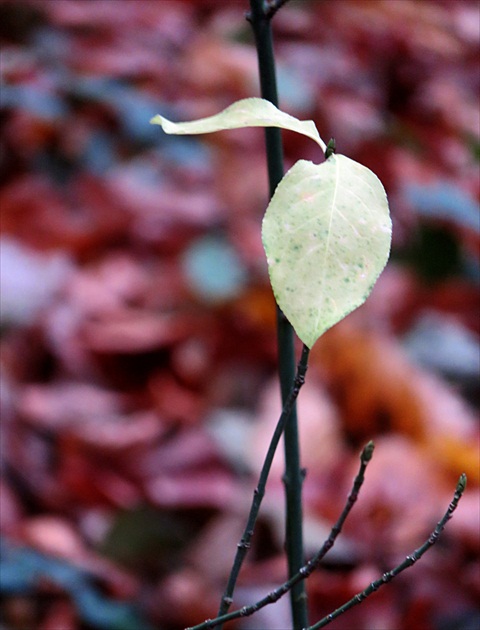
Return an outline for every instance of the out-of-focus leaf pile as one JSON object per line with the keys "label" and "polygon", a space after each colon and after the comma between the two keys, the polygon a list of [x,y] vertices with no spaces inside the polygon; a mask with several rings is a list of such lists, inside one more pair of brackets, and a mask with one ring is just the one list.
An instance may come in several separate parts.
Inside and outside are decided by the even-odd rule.
{"label": "out-of-focus leaf pile", "polygon": [[[159,110],[173,120],[196,119],[219,111],[237,99],[258,95],[256,57],[243,2],[144,0],[4,0],[0,2],[2,139],[1,332],[1,627],[10,630],[174,630],[214,616],[240,534],[255,481],[279,407],[275,378],[275,317],[260,237],[260,221],[268,199],[262,130],[248,129],[195,138],[168,137],[148,122]],[[393,258],[366,304],[319,340],[299,403],[303,459],[308,471],[305,487],[306,542],[309,555],[317,549],[341,509],[363,444],[373,437],[377,446],[360,499],[339,542],[307,584],[312,621],[340,605],[423,541],[445,509],[460,472],[469,474],[467,493],[438,545],[415,567],[331,627],[440,630],[478,628],[480,593],[478,391],[480,319],[478,305],[479,9],[475,1],[291,1],[274,16],[281,108],[302,119],[313,118],[323,137],[335,137],[339,151],[371,168],[386,185],[394,220]],[[235,606],[251,603],[284,579],[282,462],[278,456],[251,552],[236,593]],[[280,630],[289,626],[287,599],[232,627]],[[313,142],[285,132],[286,166],[301,158],[322,161]]]}

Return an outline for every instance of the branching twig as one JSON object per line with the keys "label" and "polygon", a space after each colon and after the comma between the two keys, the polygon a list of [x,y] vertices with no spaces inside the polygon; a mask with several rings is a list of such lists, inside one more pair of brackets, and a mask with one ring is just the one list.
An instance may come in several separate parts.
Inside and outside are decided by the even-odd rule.
{"label": "branching twig", "polygon": [[446,512],[435,528],[426,542],[411,554],[407,556],[403,562],[377,580],[373,582],[363,591],[357,594],[342,606],[322,619],[314,625],[308,627],[306,630],[317,630],[324,627],[339,616],[360,603],[377,590],[392,580],[403,571],[413,565],[416,561],[420,559],[428,549],[436,543],[443,529],[457,507],[459,501],[465,489],[467,479],[465,474],[461,474],[453,498]]}
{"label": "branching twig", "polygon": [[[294,369],[294,350],[292,329],[282,313],[278,311],[278,327],[280,378],[283,408],[268,449],[254,494],[246,526],[239,543],[226,589],[223,594],[217,617],[204,622],[186,630],[206,630],[221,629],[225,622],[253,614],[262,608],[277,601],[289,591],[291,596],[293,624],[295,629],[316,630],[325,626],[342,614],[365,599],[404,570],[413,565],[436,541],[456,508],[465,488],[467,476],[461,475],[453,498],[446,512],[427,541],[396,567],[371,584],[363,591],[315,624],[307,628],[308,622],[304,581],[319,565],[322,559],[334,544],[356,500],[363,481],[366,467],[372,456],[374,446],[371,441],[362,451],[360,468],[342,513],[319,551],[308,563],[304,564],[303,547],[301,494],[303,477],[300,465],[295,403],[304,381],[308,363],[309,349],[304,345],[293,383],[291,387]],[[254,604],[229,613],[237,578],[249,548],[276,448],[284,431],[286,468],[285,480],[287,503],[287,518],[286,545],[290,579]],[[252,25],[255,37],[259,66],[262,97],[278,106],[271,24],[271,20],[276,13],[289,0],[250,0],[250,11],[246,16]],[[283,176],[283,153],[280,129],[276,128],[265,128],[270,195],[271,197]],[[335,152],[335,143],[331,139],[325,151],[326,160]]]}
{"label": "branching twig", "polygon": [[[298,364],[295,379],[288,398],[284,406],[270,443],[262,468],[254,495],[246,527],[240,541],[237,546],[237,551],[226,589],[222,598],[222,602],[218,616],[225,615],[233,601],[232,597],[238,575],[243,562],[249,548],[260,506],[263,498],[268,477],[276,449],[301,388],[305,381],[305,376],[308,365],[309,348],[304,345],[302,351],[300,360]],[[219,625],[219,621],[212,625],[212,622],[195,626],[195,630],[202,628],[212,628]]]}
{"label": "branching twig", "polygon": [[[262,14],[262,18],[267,20],[271,20],[279,9],[286,4],[290,0],[264,0],[260,0],[261,10]],[[252,12],[250,11],[245,14],[246,19],[250,22],[252,21]]]}
{"label": "branching twig", "polygon": [[291,578],[276,589],[268,594],[262,599],[255,603],[232,612],[204,622],[192,628],[186,630],[206,630],[214,628],[217,625],[235,619],[252,615],[262,608],[277,601],[284,595],[291,590],[293,586],[302,580],[306,579],[319,565],[321,561],[326,554],[333,546],[337,537],[341,532],[344,523],[357,499],[359,491],[363,483],[366,468],[372,456],[374,448],[374,444],[371,440],[363,449],[360,458],[360,467],[347,500],[344,508],[339,518],[333,527],[327,539],[314,557]]}
{"label": "branching twig", "polygon": [[267,18],[271,19],[279,9],[290,0],[265,0],[265,7],[264,11]]}

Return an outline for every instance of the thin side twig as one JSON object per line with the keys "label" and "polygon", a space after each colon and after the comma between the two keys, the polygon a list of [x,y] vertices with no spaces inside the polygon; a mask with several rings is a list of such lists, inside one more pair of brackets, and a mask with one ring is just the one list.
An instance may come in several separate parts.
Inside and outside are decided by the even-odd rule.
{"label": "thin side twig", "polygon": [[271,19],[280,8],[286,4],[290,0],[265,0],[265,7],[264,11],[267,18]]}
{"label": "thin side twig", "polygon": [[315,624],[303,630],[319,630],[353,607],[361,603],[368,597],[380,588],[391,581],[399,574],[410,567],[426,553],[437,541],[446,524],[453,514],[466,487],[467,476],[463,473],[459,478],[453,498],[447,510],[425,543],[411,554],[407,556],[403,562],[393,569],[383,574],[382,577],[372,582],[366,589],[359,593],[339,608],[325,617]]}
{"label": "thin side twig", "polygon": [[334,544],[336,539],[341,532],[343,525],[358,497],[359,492],[365,478],[365,470],[373,455],[374,445],[371,440],[363,449],[360,456],[360,466],[340,517],[332,528],[328,537],[318,552],[290,579],[255,603],[232,612],[204,622],[188,630],[209,630],[222,623],[252,615],[262,608],[277,601],[292,589],[294,585],[309,577],[319,565],[321,561]]}
{"label": "thin side twig", "polygon": [[[246,526],[241,539],[237,546],[237,550],[232,568],[222,601],[218,616],[224,615],[233,602],[233,593],[240,570],[250,545],[259,511],[265,492],[266,484],[276,449],[301,388],[305,381],[305,377],[308,366],[309,349],[305,344],[302,349],[301,357],[298,364],[294,381],[289,395],[286,401],[271,440],[262,468],[257,486],[255,490]],[[214,628],[222,622],[209,620],[191,629],[198,630],[202,628]]]}
{"label": "thin side twig", "polygon": [[[265,20],[271,20],[279,9],[286,4],[290,0],[259,0],[260,4],[260,8],[262,16]],[[252,22],[252,11],[248,11],[245,15],[247,21]]]}

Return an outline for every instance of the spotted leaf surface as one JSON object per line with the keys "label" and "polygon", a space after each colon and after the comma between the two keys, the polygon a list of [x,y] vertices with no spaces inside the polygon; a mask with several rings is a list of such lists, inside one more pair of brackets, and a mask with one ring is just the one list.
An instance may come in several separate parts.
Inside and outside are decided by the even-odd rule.
{"label": "spotted leaf surface", "polygon": [[265,214],[262,229],[262,238],[267,257],[270,279],[277,302],[302,341],[309,347],[328,329],[365,301],[388,259],[391,240],[391,224],[385,191],[380,181],[369,169],[342,155],[333,155],[321,165],[300,159],[288,172],[278,186]]}

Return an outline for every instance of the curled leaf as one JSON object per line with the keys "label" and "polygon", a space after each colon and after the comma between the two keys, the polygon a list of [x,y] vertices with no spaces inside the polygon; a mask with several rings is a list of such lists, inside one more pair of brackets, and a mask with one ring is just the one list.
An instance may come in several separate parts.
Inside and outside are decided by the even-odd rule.
{"label": "curled leaf", "polygon": [[268,101],[258,98],[248,98],[236,102],[218,114],[195,121],[174,123],[161,116],[155,116],[150,123],[161,125],[165,132],[171,134],[199,134],[251,126],[278,127],[297,132],[315,140],[329,158],[320,166],[304,160],[296,163],[279,184],[264,217],[262,237],[267,257],[272,288],[278,303],[300,338],[308,347],[312,346],[320,335],[365,301],[388,258],[391,238],[391,225],[385,192],[378,178],[368,169],[344,156],[331,154],[332,144],[327,147],[320,137],[313,121],[301,121],[279,110]]}
{"label": "curled leaf", "polygon": [[152,118],[150,122],[162,126],[165,133],[181,135],[209,133],[223,130],[247,127],[277,127],[299,133],[313,139],[325,152],[326,146],[320,137],[313,121],[301,121],[294,117],[281,111],[267,100],[255,97],[240,100],[234,103],[216,115],[194,121],[174,123],[162,116],[158,115]]}

